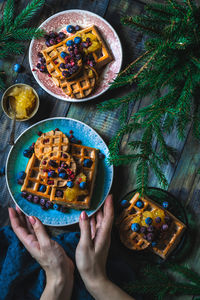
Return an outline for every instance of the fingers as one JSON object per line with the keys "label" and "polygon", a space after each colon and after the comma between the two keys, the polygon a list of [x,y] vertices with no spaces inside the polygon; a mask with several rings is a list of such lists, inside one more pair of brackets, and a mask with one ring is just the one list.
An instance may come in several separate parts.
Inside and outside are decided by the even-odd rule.
{"label": "fingers", "polygon": [[112,227],[114,216],[113,198],[113,196],[111,195],[109,195],[106,199],[104,206],[104,219],[107,224],[108,222],[108,227]]}
{"label": "fingers", "polygon": [[81,244],[86,246],[90,246],[92,245],[91,234],[90,222],[88,217],[85,211],[83,211],[80,216],[79,220],[80,232],[81,233],[80,242]]}
{"label": "fingers", "polygon": [[91,239],[94,239],[95,238],[96,230],[96,224],[95,215],[93,215],[90,220],[91,235]]}
{"label": "fingers", "polygon": [[44,226],[41,221],[38,218],[31,216],[30,215],[29,220],[33,228],[34,232],[39,244],[41,249],[45,249],[45,248],[50,246],[51,242],[51,240],[46,231]]}

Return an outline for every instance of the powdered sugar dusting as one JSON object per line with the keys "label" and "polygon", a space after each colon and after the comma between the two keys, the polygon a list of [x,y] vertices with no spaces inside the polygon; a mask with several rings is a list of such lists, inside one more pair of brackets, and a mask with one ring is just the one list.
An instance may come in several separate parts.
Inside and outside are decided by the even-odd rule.
{"label": "powdered sugar dusting", "polygon": [[[42,73],[38,70],[32,72],[36,80],[40,85],[44,89],[50,94],[59,99],[67,101],[76,102],[81,102],[91,100],[95,98],[100,95],[108,89],[111,82],[116,78],[117,74],[120,70],[122,62],[122,49],[120,41],[116,33],[112,27],[104,19],[99,16],[88,11],[80,10],[69,10],[58,13],[47,19],[40,27],[46,30],[47,32],[52,31],[63,31],[69,36],[65,29],[67,25],[79,25],[82,29],[90,26],[95,25],[98,29],[103,38],[111,52],[113,57],[113,61],[108,64],[103,70],[99,83],[95,90],[91,96],[79,100],[73,99],[66,95],[64,93],[61,88],[57,87],[54,83],[52,79],[47,75],[49,74]],[[46,48],[44,39],[38,40],[32,40],[29,50],[29,59],[31,70],[36,69],[36,65],[38,61],[37,53]]]}

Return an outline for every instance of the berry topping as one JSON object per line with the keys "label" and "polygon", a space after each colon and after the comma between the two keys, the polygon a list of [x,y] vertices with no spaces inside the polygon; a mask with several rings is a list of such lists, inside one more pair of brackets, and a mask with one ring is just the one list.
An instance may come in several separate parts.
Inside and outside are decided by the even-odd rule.
{"label": "berry topping", "polygon": [[45,206],[47,209],[52,208],[53,205],[52,205],[51,201],[47,200],[49,201],[46,201]]}
{"label": "berry topping", "polygon": [[18,173],[17,178],[18,179],[25,179],[26,175],[27,174],[23,171],[22,171]]}
{"label": "berry topping", "polygon": [[28,196],[27,192],[23,191],[25,192],[21,192],[21,196],[24,198],[26,198]]}
{"label": "berry topping", "polygon": [[162,204],[162,205],[166,210],[168,208],[169,204],[167,201],[164,201]]}
{"label": "berry topping", "polygon": [[51,38],[49,41],[50,45],[55,45],[56,43],[55,39]]}
{"label": "berry topping", "polygon": [[166,215],[164,219],[164,221],[168,224],[170,224],[172,220],[170,216]]}
{"label": "berry topping", "polygon": [[148,225],[151,225],[153,220],[151,219],[153,218],[148,217],[145,219],[145,223]]}
{"label": "berry topping", "polygon": [[168,229],[168,225],[167,224],[163,224],[162,226],[162,230],[165,231],[169,230]]}
{"label": "berry topping", "polygon": [[83,166],[86,167],[90,168],[91,167],[93,162],[92,161],[91,159],[84,159]]}
{"label": "berry topping", "polygon": [[63,197],[63,191],[61,190],[57,190],[55,194],[56,197]]}
{"label": "berry topping", "polygon": [[54,183],[54,181],[52,180],[48,180],[47,183],[49,185],[53,185]]}
{"label": "berry topping", "polygon": [[39,136],[43,135],[42,134],[42,131],[38,131],[37,134]]}
{"label": "berry topping", "polygon": [[53,207],[55,210],[59,210],[60,209],[60,205],[58,204],[54,204]]}
{"label": "berry topping", "polygon": [[13,70],[18,73],[22,71],[22,66],[20,64],[16,64],[13,66]]}
{"label": "berry topping", "polygon": [[155,242],[154,240],[151,244],[152,247],[155,247],[157,244],[156,240]]}
{"label": "berry topping", "polygon": [[18,179],[17,182],[19,185],[23,185],[24,181],[23,179]]}
{"label": "berry topping", "polygon": [[79,186],[83,191],[86,187],[86,182],[84,181],[82,181]]}
{"label": "berry topping", "polygon": [[33,199],[33,195],[29,194],[26,198],[27,200],[31,202]]}
{"label": "berry topping", "polygon": [[33,201],[32,199],[33,203],[38,204],[40,202],[40,198],[36,195],[34,196],[33,197]]}
{"label": "berry topping", "polygon": [[75,30],[74,26],[70,25],[69,24],[66,28],[67,32],[69,33],[73,33]]}
{"label": "berry topping", "polygon": [[79,25],[76,25],[74,29],[76,30],[74,31],[79,31],[81,29]]}
{"label": "berry topping", "polygon": [[143,208],[144,204],[143,201],[139,200],[136,202],[136,207],[141,208]]}
{"label": "berry topping", "polygon": [[57,173],[53,170],[52,170],[48,172],[48,177],[56,177],[57,175]]}
{"label": "berry topping", "polygon": [[60,37],[58,38],[64,39],[66,36],[64,32],[59,32],[58,36]]}
{"label": "berry topping", "polygon": [[30,149],[27,149],[23,151],[23,155],[28,158],[32,158],[31,157],[33,153],[34,152]]}
{"label": "berry topping", "polygon": [[137,223],[133,223],[131,226],[131,230],[135,232],[138,232],[140,229],[140,225]]}
{"label": "berry topping", "polygon": [[70,72],[66,71],[63,71],[62,74],[63,77],[69,77],[70,76]]}
{"label": "berry topping", "polygon": [[69,166],[64,162],[61,163],[61,168],[67,168]]}
{"label": "berry topping", "polygon": [[64,59],[67,55],[67,53],[65,52],[61,52],[60,56]]}
{"label": "berry topping", "polygon": [[67,183],[67,187],[72,188],[74,185],[75,184],[71,181],[68,181]]}
{"label": "berry topping", "polygon": [[151,225],[147,227],[147,231],[150,232],[154,232],[154,227],[155,226]]}
{"label": "berry topping", "polygon": [[37,56],[41,58],[42,56],[43,58],[43,55],[40,51],[39,53],[38,51]]}
{"label": "berry topping", "polygon": [[120,204],[123,208],[127,208],[129,205],[129,201],[125,199],[123,200],[122,200]]}
{"label": "berry topping", "polygon": [[146,237],[147,241],[152,242],[154,239],[154,234],[152,233],[148,233]]}
{"label": "berry topping", "polygon": [[58,166],[57,162],[54,160],[50,160],[49,163],[49,165],[55,168],[59,167]]}
{"label": "berry topping", "polygon": [[45,199],[41,198],[40,201],[40,205],[43,206],[45,205],[46,201]]}
{"label": "berry topping", "polygon": [[[74,44],[73,40],[68,40],[66,43],[67,46],[69,47],[73,45]],[[69,51],[73,50],[73,48],[69,50]]]}
{"label": "berry topping", "polygon": [[155,220],[156,223],[161,223],[161,218],[160,217],[156,217]]}
{"label": "berry topping", "polygon": [[74,43],[77,44],[81,43],[81,38],[79,37],[75,37],[74,39]]}
{"label": "berry topping", "polygon": [[40,185],[39,190],[41,192],[45,192],[46,190],[46,186],[44,185]]}
{"label": "berry topping", "polygon": [[141,226],[140,231],[140,233],[144,233],[143,234],[147,232],[147,227],[143,226]]}
{"label": "berry topping", "polygon": [[60,174],[59,172],[59,177],[63,179],[67,179],[68,177],[67,173],[63,170],[61,170]]}

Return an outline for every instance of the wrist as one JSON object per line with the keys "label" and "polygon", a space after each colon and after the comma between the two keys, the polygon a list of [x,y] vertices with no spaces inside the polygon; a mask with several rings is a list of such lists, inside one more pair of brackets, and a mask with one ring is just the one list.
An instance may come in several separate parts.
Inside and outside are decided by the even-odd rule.
{"label": "wrist", "polygon": [[108,287],[110,283],[110,280],[106,277],[101,277],[103,278],[98,278],[94,280],[87,280],[87,282],[85,282],[86,287],[90,294],[96,299],[98,299],[101,295],[103,290],[107,289],[107,285]]}

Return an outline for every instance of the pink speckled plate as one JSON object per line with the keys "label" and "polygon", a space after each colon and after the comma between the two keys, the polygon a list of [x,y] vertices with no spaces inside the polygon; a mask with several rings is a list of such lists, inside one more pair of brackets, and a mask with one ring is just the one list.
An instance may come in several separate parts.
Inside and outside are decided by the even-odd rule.
{"label": "pink speckled plate", "polygon": [[[110,49],[114,59],[109,64],[105,66],[101,74],[98,86],[92,94],[88,97],[79,100],[68,97],[70,96],[65,95],[63,91],[53,83],[52,79],[46,74],[42,73],[38,70],[36,71],[32,71],[33,75],[40,86],[47,92],[53,96],[57,98],[65,101],[78,102],[82,102],[86,101],[91,100],[102,94],[108,90],[110,82],[111,82],[116,78],[117,74],[120,70],[122,62],[122,48],[121,43],[117,34],[110,24],[101,17],[95,14],[88,11],[82,10],[69,10],[60,12],[52,16],[45,21],[40,25],[40,28],[44,28],[47,32],[51,31],[55,31],[57,32],[62,30],[66,33],[65,29],[67,25],[80,25],[83,29],[92,25],[96,25],[106,43]],[[37,53],[46,47],[44,38],[39,40],[32,40],[30,45],[29,52],[29,61],[31,70],[35,69],[38,62],[38,58]]]}

